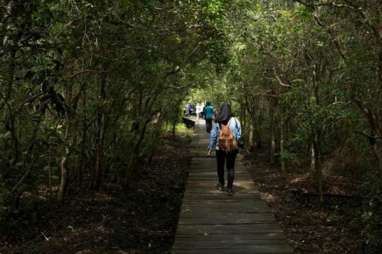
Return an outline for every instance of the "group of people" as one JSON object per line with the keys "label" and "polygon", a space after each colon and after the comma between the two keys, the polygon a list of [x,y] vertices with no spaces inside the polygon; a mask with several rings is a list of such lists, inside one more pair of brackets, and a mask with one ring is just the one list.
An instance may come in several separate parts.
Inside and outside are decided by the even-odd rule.
{"label": "group of people", "polygon": [[[235,176],[235,162],[239,149],[241,137],[241,125],[239,120],[233,116],[230,105],[227,103],[222,103],[220,110],[215,111],[211,103],[207,102],[203,112],[206,123],[206,129],[209,134],[208,156],[211,156],[213,151],[216,151],[217,171],[218,178],[217,189],[223,191],[227,191],[229,195],[233,195],[233,184]],[[225,181],[225,166],[227,170],[227,181]]]}
{"label": "group of people", "polygon": [[185,115],[189,116],[194,115],[196,115],[197,119],[204,118],[204,109],[206,108],[206,104],[204,103],[199,103],[199,102],[195,104],[197,105],[193,105],[192,103],[187,103],[185,107]]}

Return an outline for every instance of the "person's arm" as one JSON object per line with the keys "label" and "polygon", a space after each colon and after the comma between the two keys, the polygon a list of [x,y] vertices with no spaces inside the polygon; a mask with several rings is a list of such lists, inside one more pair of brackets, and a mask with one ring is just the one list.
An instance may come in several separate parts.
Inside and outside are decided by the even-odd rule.
{"label": "person's arm", "polygon": [[217,124],[213,123],[213,125],[210,133],[208,149],[208,154],[210,157],[212,150],[214,150],[216,148],[218,133],[219,129]]}
{"label": "person's arm", "polygon": [[237,128],[238,133],[237,140],[239,140],[241,138],[242,134],[241,130],[241,126],[240,122],[236,117],[235,120],[236,118]]}
{"label": "person's arm", "polygon": [[235,116],[232,120],[234,121],[230,121],[230,126],[231,132],[232,130],[235,137],[237,141],[238,140],[241,138],[241,125],[239,121]]}

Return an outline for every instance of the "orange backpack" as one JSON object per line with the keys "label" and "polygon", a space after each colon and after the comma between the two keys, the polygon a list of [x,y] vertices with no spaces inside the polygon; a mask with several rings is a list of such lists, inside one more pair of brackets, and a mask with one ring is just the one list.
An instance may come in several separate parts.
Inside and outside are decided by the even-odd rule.
{"label": "orange backpack", "polygon": [[226,125],[221,124],[221,126],[219,136],[219,149],[228,152],[230,152],[236,149],[237,149],[237,146],[235,144],[235,138],[232,132],[228,126],[228,124]]}

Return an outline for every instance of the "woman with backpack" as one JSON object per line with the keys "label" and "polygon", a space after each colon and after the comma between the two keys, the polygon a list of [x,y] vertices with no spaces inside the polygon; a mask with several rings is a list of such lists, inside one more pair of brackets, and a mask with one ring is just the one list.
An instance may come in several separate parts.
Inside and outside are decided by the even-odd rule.
{"label": "woman with backpack", "polygon": [[213,116],[214,116],[214,109],[210,102],[206,102],[206,105],[203,110],[203,114],[205,118],[206,124],[206,130],[209,134],[211,132]]}
{"label": "woman with backpack", "polygon": [[238,119],[232,116],[231,109],[230,105],[227,103],[223,103],[219,112],[215,120],[215,123],[212,129],[210,134],[210,138],[208,148],[208,156],[211,156],[212,150],[216,150],[217,167],[218,181],[217,188],[220,190],[224,190],[225,182],[224,173],[225,163],[227,170],[227,191],[231,196],[233,193],[233,184],[235,172],[235,162],[238,151],[238,142],[241,136],[241,127],[240,123]]}

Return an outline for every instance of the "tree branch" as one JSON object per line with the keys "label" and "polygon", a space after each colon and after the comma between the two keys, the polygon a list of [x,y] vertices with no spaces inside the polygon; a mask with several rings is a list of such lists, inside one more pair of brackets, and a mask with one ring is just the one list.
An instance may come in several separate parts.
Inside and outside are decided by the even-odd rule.
{"label": "tree branch", "polygon": [[288,83],[283,82],[279,76],[278,75],[275,68],[273,68],[274,75],[280,85],[280,86],[284,87],[291,88],[291,85],[289,81],[286,82]]}
{"label": "tree branch", "polygon": [[83,70],[73,74],[69,76],[65,77],[65,79],[71,79],[75,78],[80,75],[89,73],[96,74],[106,73],[106,71],[103,71],[88,69],[84,70]]}

